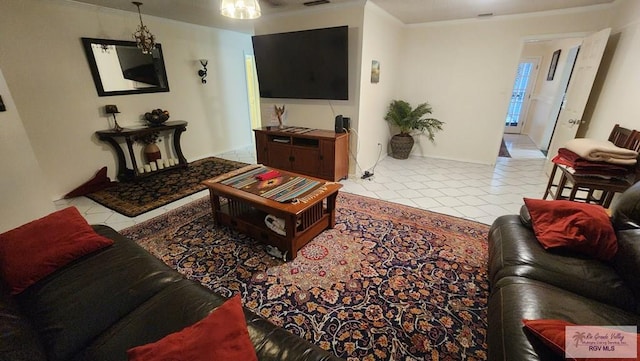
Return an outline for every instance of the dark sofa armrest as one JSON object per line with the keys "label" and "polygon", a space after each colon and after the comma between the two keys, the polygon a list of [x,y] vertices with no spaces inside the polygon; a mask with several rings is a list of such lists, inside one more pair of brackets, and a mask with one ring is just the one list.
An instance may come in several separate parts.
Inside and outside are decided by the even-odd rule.
{"label": "dark sofa armrest", "polygon": [[612,215],[611,217],[613,225],[616,230],[633,229],[640,229],[640,182],[638,182],[621,194],[617,202],[612,209]]}

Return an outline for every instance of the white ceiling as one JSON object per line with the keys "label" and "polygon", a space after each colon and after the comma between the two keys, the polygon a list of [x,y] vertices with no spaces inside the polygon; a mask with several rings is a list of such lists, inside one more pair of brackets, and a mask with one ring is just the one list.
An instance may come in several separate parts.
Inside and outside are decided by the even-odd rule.
{"label": "white ceiling", "polygon": [[[495,16],[519,14],[544,11],[565,9],[611,3],[616,0],[331,0],[330,4],[309,7],[302,4],[308,0],[259,0],[265,17],[296,11],[311,11],[323,7],[372,2],[406,24],[410,24],[450,20],[475,18],[480,14],[491,14]],[[246,32],[252,32],[251,20],[234,20],[225,18],[218,13],[219,0],[147,0],[141,7],[144,21],[144,14],[201,25]],[[75,2],[92,4],[107,8],[113,8],[137,13],[137,7],[129,0],[75,0]]]}

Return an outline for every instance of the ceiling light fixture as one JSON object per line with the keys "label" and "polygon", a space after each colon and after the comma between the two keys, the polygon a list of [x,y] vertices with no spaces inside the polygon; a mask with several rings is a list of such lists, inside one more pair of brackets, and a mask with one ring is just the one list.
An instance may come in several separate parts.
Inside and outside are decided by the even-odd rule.
{"label": "ceiling light fixture", "polygon": [[261,16],[261,11],[260,6],[257,0],[221,0],[220,13],[224,16],[235,19],[255,19]]}
{"label": "ceiling light fixture", "polygon": [[144,3],[134,1],[133,4],[137,6],[140,20],[140,24],[137,29],[133,34],[133,37],[136,41],[137,47],[141,49],[143,54],[151,54],[156,46],[155,40],[155,36],[149,31],[147,27],[143,24],[140,10],[140,6]]}

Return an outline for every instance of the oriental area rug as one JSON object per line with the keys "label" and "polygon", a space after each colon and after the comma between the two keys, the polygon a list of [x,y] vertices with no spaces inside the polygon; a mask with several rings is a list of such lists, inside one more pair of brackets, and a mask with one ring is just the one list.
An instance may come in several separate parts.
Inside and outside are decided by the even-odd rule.
{"label": "oriental area rug", "polygon": [[247,165],[246,163],[238,162],[215,157],[209,157],[192,162],[186,167],[160,172],[151,176],[124,182],[118,182],[114,185],[105,189],[85,195],[89,198],[104,206],[129,217],[133,217],[162,206],[200,191],[207,188],[199,182],[218,176]]}
{"label": "oriental area rug", "polygon": [[240,293],[245,307],[345,360],[486,360],[486,348],[488,280],[486,266],[488,225],[348,193],[340,193],[337,201],[336,228],[325,231],[300,250],[296,259],[285,263],[268,255],[263,244],[230,229],[214,226],[208,196],[148,221],[122,231],[126,235],[182,274],[228,297]]}

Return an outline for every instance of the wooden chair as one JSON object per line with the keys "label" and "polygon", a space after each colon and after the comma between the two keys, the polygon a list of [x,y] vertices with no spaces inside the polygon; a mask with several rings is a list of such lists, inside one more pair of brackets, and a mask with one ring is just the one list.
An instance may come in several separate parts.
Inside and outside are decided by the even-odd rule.
{"label": "wooden chair", "polygon": [[[550,195],[554,199],[564,199],[574,201],[582,201],[588,203],[598,204],[608,208],[615,194],[624,191],[636,182],[638,178],[638,166],[636,166],[636,172],[627,179],[607,179],[595,177],[575,175],[570,172],[565,168],[554,163],[543,199]],[[640,132],[621,127],[617,123],[610,134],[608,140],[617,146],[638,151],[640,148]],[[561,171],[558,183],[554,182],[558,169]],[[586,193],[583,197],[579,196],[577,192]],[[565,190],[569,191],[568,195],[564,194]]]}

